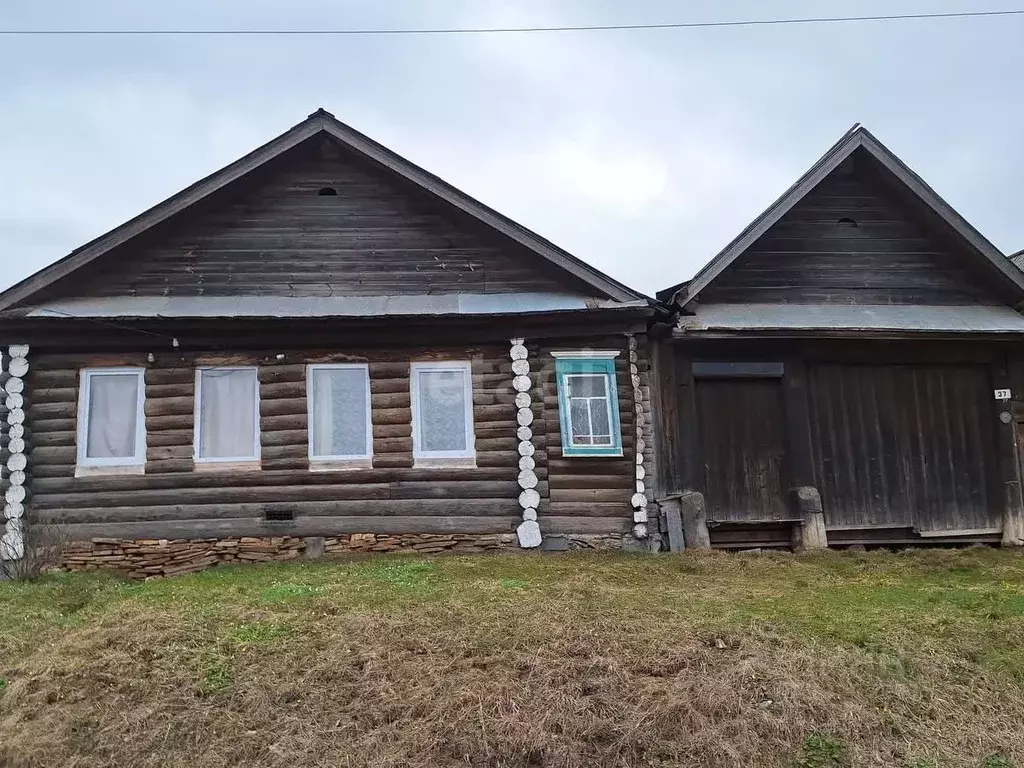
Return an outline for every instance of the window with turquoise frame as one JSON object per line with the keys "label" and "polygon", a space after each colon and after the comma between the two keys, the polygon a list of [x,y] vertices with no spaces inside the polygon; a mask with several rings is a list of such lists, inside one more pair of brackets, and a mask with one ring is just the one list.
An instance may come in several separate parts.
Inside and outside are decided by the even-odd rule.
{"label": "window with turquoise frame", "polygon": [[556,373],[563,456],[622,456],[621,432],[615,375],[615,357],[619,352],[556,352]]}

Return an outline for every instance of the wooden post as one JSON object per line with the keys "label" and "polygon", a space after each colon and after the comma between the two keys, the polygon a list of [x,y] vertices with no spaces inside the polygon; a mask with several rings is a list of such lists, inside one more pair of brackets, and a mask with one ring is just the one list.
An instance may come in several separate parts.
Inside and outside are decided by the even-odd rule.
{"label": "wooden post", "polygon": [[[1004,501],[1002,523],[1002,546],[1024,546],[1024,500],[1022,496],[1019,461],[1016,438],[1016,426],[1012,411],[1012,399],[994,400],[994,417],[996,421],[996,430],[999,472],[1004,491]],[[1010,390],[1010,378],[1006,359],[1004,355],[999,355],[991,366],[992,383],[995,390],[1005,389]]]}
{"label": "wooden post", "polygon": [[698,431],[696,394],[692,361],[689,357],[676,353],[676,379],[678,386],[679,407],[678,414],[678,430],[684,492],[680,499],[682,522],[686,548],[710,549],[710,537],[707,524],[706,505],[704,494],[704,467]]}
{"label": "wooden post", "polygon": [[793,547],[797,550],[806,550],[828,548],[827,535],[820,493],[814,484],[814,471],[808,402],[806,365],[801,359],[792,358],[784,361],[783,388],[787,428],[788,465],[790,478],[790,504],[795,516],[802,520],[793,529]]}

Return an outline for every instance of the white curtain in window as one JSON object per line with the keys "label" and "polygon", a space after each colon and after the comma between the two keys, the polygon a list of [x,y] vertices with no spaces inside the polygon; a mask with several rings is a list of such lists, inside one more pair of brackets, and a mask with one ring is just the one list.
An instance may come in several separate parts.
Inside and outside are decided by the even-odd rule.
{"label": "white curtain in window", "polygon": [[369,453],[367,442],[367,381],[365,368],[335,368],[331,369],[314,369],[312,373],[313,455],[320,457],[364,456]]}
{"label": "white curtain in window", "polygon": [[139,377],[134,373],[91,374],[89,378],[89,396],[87,420],[86,458],[133,458],[136,452],[137,413]]}
{"label": "white curtain in window", "polygon": [[222,370],[201,370],[199,457],[204,458],[256,458],[255,437],[256,433],[255,406],[257,379],[255,370],[226,369]]}
{"label": "white curtain in window", "polygon": [[442,451],[467,451],[466,371],[437,371],[425,370],[418,373],[418,406],[420,433],[420,449],[427,452]]}

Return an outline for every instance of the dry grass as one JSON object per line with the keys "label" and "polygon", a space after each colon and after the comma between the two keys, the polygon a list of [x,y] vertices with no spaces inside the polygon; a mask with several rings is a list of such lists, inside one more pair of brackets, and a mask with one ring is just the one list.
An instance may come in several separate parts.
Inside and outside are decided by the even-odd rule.
{"label": "dry grass", "polygon": [[504,556],[422,559],[386,557],[371,560],[220,569],[180,579],[140,584],[99,577],[55,575],[35,584],[0,584],[0,766],[440,766],[808,766],[998,766],[1024,760],[1024,556],[976,549],[896,554],[637,556]]}

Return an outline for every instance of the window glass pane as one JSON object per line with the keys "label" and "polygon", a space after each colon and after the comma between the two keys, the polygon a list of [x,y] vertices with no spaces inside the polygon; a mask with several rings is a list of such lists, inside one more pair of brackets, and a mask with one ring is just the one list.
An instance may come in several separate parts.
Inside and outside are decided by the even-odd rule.
{"label": "window glass pane", "polygon": [[594,399],[589,400],[591,411],[591,415],[593,430],[592,436],[594,445],[612,445],[611,428],[608,417],[608,404],[606,398]]}
{"label": "window glass pane", "polygon": [[313,437],[313,456],[354,456],[367,454],[367,383],[365,370],[358,368],[314,369],[312,377],[313,421],[311,426]]}
{"label": "window glass pane", "polygon": [[570,397],[606,397],[607,393],[606,384],[606,376],[602,374],[596,375],[572,375],[568,377],[569,389]]}
{"label": "window glass pane", "polygon": [[136,452],[136,437],[139,376],[134,373],[89,374],[89,401],[87,405],[87,435],[86,458],[133,458]]}
{"label": "window glass pane", "polygon": [[427,452],[440,451],[466,451],[468,447],[466,443],[466,390],[465,383],[466,371],[443,371],[421,370],[418,374],[418,407],[420,434],[420,449]]}
{"label": "window glass pane", "polygon": [[573,443],[580,444],[590,444],[590,427],[588,415],[587,399],[573,398],[569,400],[570,408],[570,424]]}
{"label": "window glass pane", "polygon": [[201,370],[199,457],[204,458],[255,458],[255,406],[257,379],[255,370]]}

